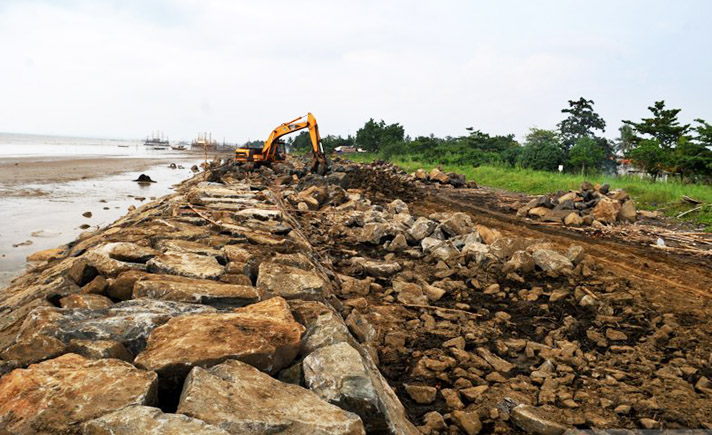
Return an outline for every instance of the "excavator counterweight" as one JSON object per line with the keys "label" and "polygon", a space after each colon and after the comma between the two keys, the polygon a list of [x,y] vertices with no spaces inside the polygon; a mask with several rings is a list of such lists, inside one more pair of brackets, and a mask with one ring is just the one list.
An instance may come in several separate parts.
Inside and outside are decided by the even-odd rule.
{"label": "excavator counterweight", "polygon": [[249,148],[237,148],[235,158],[236,162],[251,162],[269,164],[273,162],[285,160],[285,156],[279,152],[280,138],[288,134],[307,128],[312,146],[312,163],[310,168],[311,172],[323,174],[328,170],[328,164],[323,149],[316,119],[310,112],[307,115],[296,118],[280,125],[272,131],[261,150]]}

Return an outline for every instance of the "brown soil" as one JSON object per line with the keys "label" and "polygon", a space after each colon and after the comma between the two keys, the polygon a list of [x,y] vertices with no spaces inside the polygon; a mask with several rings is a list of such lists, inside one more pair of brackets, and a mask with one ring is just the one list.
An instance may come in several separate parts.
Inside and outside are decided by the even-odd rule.
{"label": "brown soil", "polygon": [[[659,428],[710,428],[712,407],[706,392],[694,389],[699,380],[712,377],[712,356],[709,352],[711,326],[712,258],[664,252],[620,237],[575,231],[562,226],[543,225],[517,217],[507,205],[518,196],[504,192],[413,186],[403,182],[403,176],[361,168],[360,181],[353,186],[381,207],[398,198],[407,202],[413,216],[428,216],[434,213],[465,212],[474,223],[498,230],[506,237],[542,240],[564,254],[572,244],[585,248],[589,273],[576,270],[573,277],[537,272],[519,280],[501,272],[498,266],[464,268],[448,261],[446,267],[429,258],[413,259],[398,252],[389,256],[405,266],[398,276],[375,279],[376,289],[364,298],[351,294],[339,294],[344,318],[357,308],[379,332],[373,343],[380,359],[379,367],[391,383],[415,424],[423,424],[424,415],[435,410],[447,417],[454,410],[441,393],[445,389],[460,389],[468,385],[490,385],[486,395],[472,402],[460,397],[467,410],[476,411],[483,423],[483,433],[508,433],[515,429],[506,416],[506,400],[537,405],[541,413],[555,421],[579,428],[641,428],[641,419],[652,419]],[[336,272],[358,278],[365,277],[349,259],[355,255],[381,260],[390,254],[381,246],[358,243],[335,223],[343,220],[328,210],[326,217],[306,213],[298,216],[305,234]],[[560,377],[547,398],[541,398],[549,384],[539,385],[531,375],[546,358],[527,357],[503,345],[509,340],[520,339],[553,345],[557,339],[573,343],[588,362],[572,369],[572,375]],[[465,336],[467,352],[473,353],[481,346],[515,364],[503,383],[482,367],[463,371],[447,351],[446,340]],[[412,306],[395,301],[391,277],[413,282],[419,280],[458,283],[441,299],[426,306]],[[572,293],[589,292],[603,302],[598,311],[580,306],[574,297],[550,304],[545,296],[564,288]],[[434,386],[440,390],[435,401],[429,404],[417,404],[404,389],[407,384]],[[451,362],[449,368],[435,373],[422,368],[423,359]],[[506,296],[485,294],[482,289],[496,282],[506,291]],[[622,331],[624,339],[604,340],[607,330]],[[572,368],[559,361],[565,373]],[[667,369],[680,375],[667,377]],[[472,279],[480,286],[473,288]]]}

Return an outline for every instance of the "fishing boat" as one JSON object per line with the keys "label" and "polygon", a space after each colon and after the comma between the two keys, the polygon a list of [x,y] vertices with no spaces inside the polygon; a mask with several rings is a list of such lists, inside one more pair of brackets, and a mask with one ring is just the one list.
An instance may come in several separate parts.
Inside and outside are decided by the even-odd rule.
{"label": "fishing boat", "polygon": [[197,149],[216,150],[218,142],[212,139],[212,134],[204,133],[202,135],[199,133],[197,138],[191,142],[191,149]]}
{"label": "fishing boat", "polygon": [[147,137],[144,143],[144,146],[149,146],[153,148],[151,149],[158,150],[167,150],[170,146],[169,141],[167,137],[163,137],[163,133],[153,132],[151,137]]}

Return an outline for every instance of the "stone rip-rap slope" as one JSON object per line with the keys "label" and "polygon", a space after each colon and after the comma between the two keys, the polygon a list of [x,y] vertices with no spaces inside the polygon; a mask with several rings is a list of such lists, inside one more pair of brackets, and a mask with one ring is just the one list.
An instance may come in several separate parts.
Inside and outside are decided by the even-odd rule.
{"label": "stone rip-rap slope", "polygon": [[298,162],[250,171],[229,164],[182,184],[178,193],[140,208],[100,232],[86,234],[70,246],[35,256],[46,260],[0,295],[0,426],[8,433],[425,433],[574,433],[579,429],[712,428],[712,349],[707,320],[654,303],[645,284],[608,268],[582,248],[552,239],[534,239],[484,226],[480,216],[440,201],[441,193],[472,192],[473,184],[410,176],[388,164],[360,165],[337,162],[328,176],[305,175]]}
{"label": "stone rip-rap slope", "polygon": [[260,177],[236,179],[225,168],[209,176],[222,182],[202,181],[203,174],[182,184],[177,193],[141,207],[104,229],[83,235],[71,244],[33,257],[48,259],[15,281],[0,296],[0,434],[60,433],[113,434],[307,434],[418,433],[391,387],[381,375],[367,350],[352,336],[340,315],[329,305],[335,277],[316,261],[310,245],[296,233]]}

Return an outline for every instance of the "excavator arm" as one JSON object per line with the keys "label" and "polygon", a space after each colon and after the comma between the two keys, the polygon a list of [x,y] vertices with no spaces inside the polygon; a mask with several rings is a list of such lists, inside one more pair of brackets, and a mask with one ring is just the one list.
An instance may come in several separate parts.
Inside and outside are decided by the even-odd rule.
{"label": "excavator arm", "polygon": [[310,112],[306,116],[302,116],[282,124],[273,130],[268,138],[259,154],[250,153],[243,149],[236,150],[236,159],[243,162],[247,155],[251,158],[256,161],[272,162],[278,160],[277,150],[279,143],[279,139],[283,136],[303,129],[308,128],[312,149],[312,159],[311,172],[325,173],[327,169],[327,163],[318,129],[318,125],[314,116]]}

